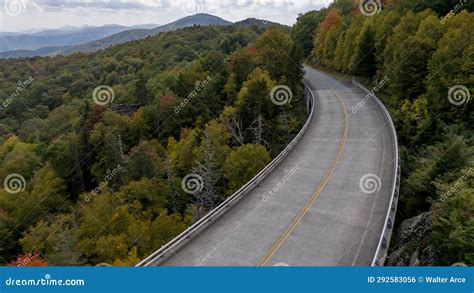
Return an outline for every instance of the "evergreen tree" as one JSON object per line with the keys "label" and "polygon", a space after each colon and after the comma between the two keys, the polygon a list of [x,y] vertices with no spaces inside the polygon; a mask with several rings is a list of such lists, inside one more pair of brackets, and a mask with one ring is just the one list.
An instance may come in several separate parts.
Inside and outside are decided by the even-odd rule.
{"label": "evergreen tree", "polygon": [[365,24],[360,33],[355,47],[355,51],[353,56],[352,56],[350,65],[352,73],[356,75],[361,76],[368,78],[372,78],[376,72],[375,45],[375,35],[372,28],[369,24]]}

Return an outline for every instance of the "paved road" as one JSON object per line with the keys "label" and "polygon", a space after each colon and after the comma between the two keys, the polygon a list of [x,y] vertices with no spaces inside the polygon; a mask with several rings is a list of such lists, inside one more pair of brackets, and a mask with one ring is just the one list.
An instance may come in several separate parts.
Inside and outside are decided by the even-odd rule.
{"label": "paved road", "polygon": [[[306,81],[310,84],[317,100],[315,116],[305,136],[288,157],[256,188],[223,216],[161,264],[167,266],[213,266],[294,265],[306,266],[339,265],[370,265],[379,240],[390,198],[392,185],[394,157],[393,143],[388,123],[374,100],[370,100],[359,109],[355,108],[367,95],[347,81],[340,82],[334,78],[306,67]],[[360,181],[367,174],[376,174],[381,180],[374,193],[367,194],[371,187],[369,181],[362,191]]]}

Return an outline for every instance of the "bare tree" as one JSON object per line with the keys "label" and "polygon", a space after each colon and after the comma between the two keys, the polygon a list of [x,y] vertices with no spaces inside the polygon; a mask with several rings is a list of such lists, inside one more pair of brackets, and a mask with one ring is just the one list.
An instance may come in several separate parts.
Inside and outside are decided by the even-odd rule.
{"label": "bare tree", "polygon": [[170,188],[171,192],[169,197],[168,204],[169,205],[171,210],[176,213],[179,213],[180,203],[180,193],[178,189],[174,183],[174,179],[175,177],[171,164],[171,160],[168,154],[169,153],[165,153],[165,162],[166,176],[166,180]]}
{"label": "bare tree", "polygon": [[235,141],[240,145],[244,145],[243,130],[242,132],[243,126],[242,121],[236,114],[232,114],[230,117],[226,118],[223,122],[226,127],[234,140]]}
{"label": "bare tree", "polygon": [[264,119],[260,113],[255,120],[252,123],[249,129],[253,134],[255,140],[255,144],[260,145],[264,144],[263,143],[263,127]]}
{"label": "bare tree", "polygon": [[196,217],[198,219],[207,211],[209,211],[216,207],[222,200],[222,196],[217,185],[223,171],[222,167],[220,167],[215,157],[215,152],[206,132],[204,134],[203,157],[201,161],[197,163],[197,167],[193,168],[193,172],[202,178],[202,185],[200,191],[195,194],[195,202],[197,206]]}

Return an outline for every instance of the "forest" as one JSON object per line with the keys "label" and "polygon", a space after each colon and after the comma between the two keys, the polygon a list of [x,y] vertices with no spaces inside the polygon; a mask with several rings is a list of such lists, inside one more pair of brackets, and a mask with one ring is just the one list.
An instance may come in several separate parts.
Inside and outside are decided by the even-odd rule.
{"label": "forest", "polygon": [[[470,94],[474,92],[474,43],[471,31],[474,26],[474,3],[465,1],[416,1],[394,0],[380,2],[380,6],[364,12],[355,1],[342,0],[334,3],[327,9],[309,12],[300,16],[292,31],[298,43],[304,44],[305,58],[315,67],[342,74],[343,78],[349,78],[353,75],[364,81],[369,89],[380,83],[385,85],[377,89],[377,94],[389,109],[396,125],[401,152],[402,176],[396,227],[390,246],[391,251],[386,264],[391,265],[452,265],[457,263],[474,266],[474,132],[472,128],[474,121],[474,104],[470,99]],[[408,224],[413,225],[412,231],[406,229]]]}
{"label": "forest", "polygon": [[[93,53],[78,53],[70,56],[42,57],[0,61],[0,178],[12,177],[8,188],[0,189],[0,262],[4,265],[132,265],[169,241],[243,185],[276,156],[299,131],[305,119],[302,84],[303,63],[349,78],[356,76],[370,87],[385,81],[377,94],[389,109],[396,125],[401,152],[402,178],[394,235],[386,264],[393,265],[474,265],[474,161],[473,102],[469,101],[474,89],[474,44],[471,31],[474,26],[473,4],[464,1],[382,0],[375,13],[363,13],[357,0],[338,0],[327,8],[301,14],[293,28],[278,26],[261,29],[255,26],[194,26],[112,47]],[[290,88],[292,99],[278,106],[267,97],[282,84]],[[420,223],[411,233],[402,233],[407,219]]]}
{"label": "forest", "polygon": [[[261,29],[256,26],[195,26],[104,49],[96,53],[80,53],[69,56],[43,57],[0,61],[1,100],[0,125],[0,174],[7,184],[0,191],[0,261],[5,265],[96,265],[104,262],[113,265],[134,265],[177,235],[237,190],[272,160],[300,130],[306,113],[301,82],[303,51],[295,44],[288,28],[281,26]],[[279,85],[284,85],[289,98],[284,104],[273,103],[269,96]]]}

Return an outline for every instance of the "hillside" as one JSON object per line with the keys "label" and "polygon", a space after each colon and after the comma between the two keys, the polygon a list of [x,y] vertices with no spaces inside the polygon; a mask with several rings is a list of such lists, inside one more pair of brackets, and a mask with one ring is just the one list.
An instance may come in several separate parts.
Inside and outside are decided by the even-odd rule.
{"label": "hillside", "polygon": [[21,51],[28,50],[32,51],[48,47],[69,47],[100,39],[124,31],[129,30],[133,27],[114,25],[105,25],[107,26],[95,27],[84,27],[80,28],[74,27],[52,30],[45,30],[38,32],[20,34],[10,35],[3,35],[0,41],[0,52],[11,51]]}
{"label": "hillside", "polygon": [[111,46],[125,43],[130,41],[142,39],[150,36],[154,36],[167,31],[175,30],[195,25],[200,25],[204,26],[211,25],[230,25],[232,23],[215,16],[207,14],[195,14],[197,15],[188,16],[168,24],[151,29],[143,29],[129,30],[119,33],[110,36],[102,39],[59,51],[57,54],[61,54],[66,55],[78,52],[93,52]]}
{"label": "hillside", "polygon": [[266,28],[274,26],[280,26],[287,27],[278,23],[272,22],[267,20],[252,18],[248,18],[234,23],[233,25],[238,26],[256,26],[262,28]]}
{"label": "hillside", "polygon": [[351,0],[334,2],[328,9],[310,12],[300,16],[292,34],[304,47],[308,61],[319,68],[340,73],[345,79],[355,75],[367,85],[389,108],[397,129],[402,163],[399,202],[390,249],[386,264],[406,266],[411,265],[452,265],[456,263],[474,265],[474,216],[474,133],[472,129],[474,108],[470,96],[474,91],[473,75],[474,45],[470,31],[474,24],[474,5],[469,3],[459,6],[457,1],[385,1],[386,5],[377,7],[370,14]]}
{"label": "hillside", "polygon": [[[239,26],[254,26],[258,28],[262,31],[273,26],[278,26],[289,30],[289,27],[272,22],[264,20],[252,18],[247,19],[234,23],[225,20],[215,16],[201,13],[183,18],[165,25],[151,28],[146,28],[154,25],[133,26],[137,29],[122,29],[122,31],[103,38],[97,38],[93,41],[84,43],[77,40],[68,41],[67,45],[56,47],[43,47],[33,50],[19,50],[0,52],[0,58],[19,58],[39,56],[44,56],[67,55],[80,52],[92,52],[112,46],[157,35],[161,33],[196,25],[206,26],[213,25],[219,25],[226,26],[230,25]],[[64,34],[63,30],[51,30],[49,31],[42,31],[40,35],[53,35],[56,39],[61,39],[61,32]],[[78,28],[68,28],[74,32]],[[39,41],[45,37],[37,36]],[[52,43],[51,39],[50,42],[43,42],[46,44]],[[80,43],[75,45],[73,43]],[[21,38],[25,38],[23,35]]]}
{"label": "hillside", "polygon": [[[166,243],[216,206],[256,174],[282,150],[301,128],[304,110],[301,80],[301,56],[286,30],[274,28],[263,31],[248,26],[193,26],[114,46],[92,53],[81,53],[65,56],[0,60],[0,106],[0,174],[6,184],[0,190],[0,259],[3,265],[33,256],[50,265],[93,265],[104,262],[116,265],[132,265]],[[284,105],[275,105],[269,97],[278,84],[287,84],[294,96]],[[202,182],[202,188],[193,189],[193,182]],[[268,39],[279,39],[279,43],[267,42]]]}
{"label": "hillside", "polygon": [[60,46],[62,47],[43,47],[39,49],[35,50],[20,50],[10,51],[0,52],[0,59],[9,59],[26,58],[40,56],[53,56],[58,54],[61,50],[67,49],[70,47],[66,47]]}

